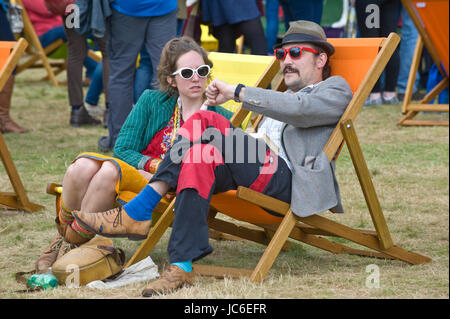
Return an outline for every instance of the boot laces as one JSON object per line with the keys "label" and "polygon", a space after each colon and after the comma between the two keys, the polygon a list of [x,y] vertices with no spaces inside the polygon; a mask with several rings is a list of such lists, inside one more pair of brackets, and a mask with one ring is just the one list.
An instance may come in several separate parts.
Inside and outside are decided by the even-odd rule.
{"label": "boot laces", "polygon": [[49,250],[52,252],[57,251],[59,250],[63,242],[63,239],[62,238],[58,238],[58,239],[54,241],[51,245]]}
{"label": "boot laces", "polygon": [[105,213],[106,215],[115,214],[116,214],[115,218],[113,222],[113,227],[117,227],[118,225],[122,225],[122,207],[118,207],[120,208],[116,208],[106,211]]}

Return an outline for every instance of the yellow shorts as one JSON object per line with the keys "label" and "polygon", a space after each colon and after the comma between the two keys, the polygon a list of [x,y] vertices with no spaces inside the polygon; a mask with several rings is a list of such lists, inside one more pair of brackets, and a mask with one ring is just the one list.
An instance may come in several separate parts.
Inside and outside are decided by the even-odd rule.
{"label": "yellow shorts", "polygon": [[78,155],[75,160],[82,158],[89,158],[100,162],[109,161],[114,164],[117,168],[119,172],[119,180],[115,187],[116,195],[116,202],[122,205],[128,202],[133,198],[147,185],[149,181],[145,177],[141,175],[137,169],[123,161],[119,159],[113,157],[100,154],[92,152],[85,152]]}

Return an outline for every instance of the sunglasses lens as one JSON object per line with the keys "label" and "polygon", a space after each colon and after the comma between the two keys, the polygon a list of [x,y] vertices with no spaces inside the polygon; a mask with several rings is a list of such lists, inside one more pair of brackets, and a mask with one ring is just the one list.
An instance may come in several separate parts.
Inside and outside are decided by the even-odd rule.
{"label": "sunglasses lens", "polygon": [[292,58],[299,58],[301,55],[301,49],[298,47],[294,47],[289,49],[289,53]]}
{"label": "sunglasses lens", "polygon": [[284,58],[285,54],[285,50],[281,48],[280,49],[276,49],[275,51],[275,55],[276,59],[281,60]]}
{"label": "sunglasses lens", "polygon": [[197,73],[200,77],[204,77],[208,76],[209,72],[209,70],[208,66],[204,65],[206,66],[202,66],[197,69]]}
{"label": "sunglasses lens", "polygon": [[186,69],[182,69],[180,73],[181,77],[183,77],[185,79],[189,79],[193,76],[193,72],[195,72],[191,69],[185,68]]}

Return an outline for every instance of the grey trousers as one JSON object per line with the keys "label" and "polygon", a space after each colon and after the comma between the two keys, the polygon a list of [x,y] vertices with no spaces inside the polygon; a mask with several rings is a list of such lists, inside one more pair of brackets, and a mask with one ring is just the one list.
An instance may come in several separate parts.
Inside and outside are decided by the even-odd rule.
{"label": "grey trousers", "polygon": [[[67,61],[67,74],[68,90],[69,102],[71,106],[76,106],[83,105],[84,101],[83,96],[83,88],[82,84],[83,80],[83,64],[88,52],[88,49],[85,36],[81,35],[73,29],[68,28],[64,25],[67,41],[68,52]],[[109,66],[106,47],[106,37],[95,39],[102,54],[103,62],[102,76],[104,85],[102,86],[106,88],[108,84],[109,72]],[[108,101],[108,97],[106,96],[105,100]]]}
{"label": "grey trousers", "polygon": [[151,59],[153,70],[153,77],[151,85],[153,89],[159,89],[159,84],[157,80],[157,70],[159,63],[162,49],[167,42],[176,36],[177,16],[177,10],[163,16],[142,18],[134,17],[125,15],[113,10],[113,14],[108,18],[106,22],[108,42],[107,48],[110,67],[110,73],[107,91],[109,100],[109,116],[107,124],[112,147],[113,147],[122,126],[133,106],[134,82],[136,67],[136,63],[139,52],[144,44]]}

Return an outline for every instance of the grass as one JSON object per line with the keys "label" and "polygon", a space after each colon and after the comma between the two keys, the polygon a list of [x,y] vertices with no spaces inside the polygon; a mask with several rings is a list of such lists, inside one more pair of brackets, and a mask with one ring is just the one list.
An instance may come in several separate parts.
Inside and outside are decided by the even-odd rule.
{"label": "grass", "polygon": [[[401,105],[364,108],[355,123],[356,130],[395,244],[433,258],[431,263],[415,266],[399,261],[366,258],[348,255],[335,255],[304,244],[293,244],[291,250],[280,254],[264,282],[256,285],[244,279],[235,280],[199,277],[195,286],[182,289],[173,294],[156,298],[251,298],[256,299],[279,298],[449,298],[449,218],[449,127],[400,127],[395,124],[401,118]],[[54,235],[54,197],[45,193],[47,182],[60,182],[67,167],[78,153],[84,151],[97,151],[97,138],[107,133],[103,127],[72,128],[68,125],[70,112],[68,104],[66,86],[52,87],[47,83],[37,81],[43,74],[42,70],[25,71],[17,77],[12,104],[12,117],[31,131],[22,135],[6,134],[5,139],[30,199],[46,207],[43,211],[35,213],[0,210],[0,298],[139,298],[145,283],[105,292],[85,288],[71,289],[61,286],[54,290],[28,294],[15,292],[25,287],[15,282],[14,273],[33,269],[35,260]],[[337,164],[337,173],[346,213],[332,218],[352,227],[374,229],[348,152],[344,147]],[[198,263],[247,268],[254,267],[265,248],[255,243],[210,240],[215,251]],[[161,271],[167,263],[166,249],[170,231],[169,229],[150,255]],[[380,288],[368,288],[365,283],[369,275],[367,265],[378,265],[380,277]],[[115,245],[125,250],[128,259],[140,243],[115,238]],[[11,191],[12,187],[3,166],[0,164],[0,191]],[[448,116],[439,114],[424,114],[426,118]],[[59,75],[60,80],[64,80],[64,75]]]}

